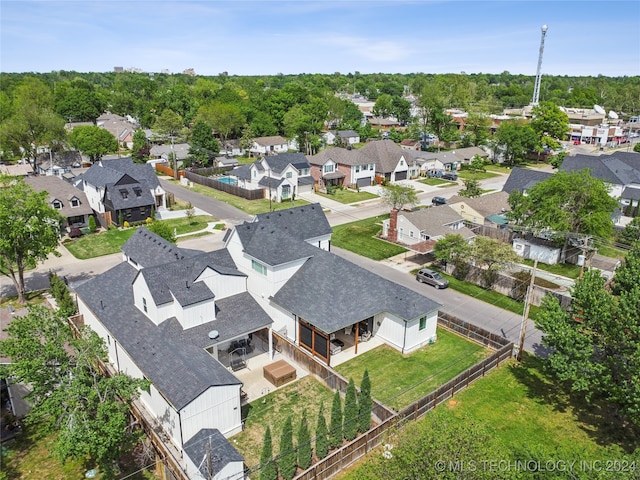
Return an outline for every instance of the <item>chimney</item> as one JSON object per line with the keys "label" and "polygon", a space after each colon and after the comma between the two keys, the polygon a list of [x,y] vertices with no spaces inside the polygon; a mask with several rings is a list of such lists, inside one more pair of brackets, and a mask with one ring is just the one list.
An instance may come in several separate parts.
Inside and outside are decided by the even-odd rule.
{"label": "chimney", "polygon": [[389,228],[387,234],[387,240],[391,242],[397,242],[397,221],[398,209],[393,208],[390,213],[390,217]]}

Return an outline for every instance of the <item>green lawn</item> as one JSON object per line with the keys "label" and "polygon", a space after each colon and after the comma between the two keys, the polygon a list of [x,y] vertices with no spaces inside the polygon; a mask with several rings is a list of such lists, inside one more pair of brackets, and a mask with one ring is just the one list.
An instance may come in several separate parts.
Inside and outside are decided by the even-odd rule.
{"label": "green lawn", "polygon": [[266,427],[270,425],[273,442],[273,451],[276,456],[279,451],[279,443],[283,425],[288,415],[292,416],[295,439],[303,411],[306,415],[312,439],[314,437],[320,405],[324,404],[323,411],[328,423],[329,422],[331,406],[334,393],[322,384],[312,376],[306,376],[287,386],[273,392],[247,405],[242,408],[242,417],[244,421],[244,431],[231,438],[232,445],[244,456],[246,465],[250,468],[259,464],[263,438]]}
{"label": "green lawn", "polygon": [[[287,201],[281,203],[275,202],[271,202],[267,199],[249,200],[221,191],[194,183],[193,187],[190,187],[189,190],[223,202],[241,210],[248,214],[253,215],[266,212],[291,208],[308,204],[308,202],[298,199],[293,202]],[[175,180],[166,180],[177,184]]]}
{"label": "green lawn", "polygon": [[448,187],[456,184],[456,182],[452,182],[447,180],[443,180],[438,178],[432,177],[434,178],[425,178],[417,181],[426,185],[433,186],[443,187]]}
{"label": "green lawn", "polygon": [[382,220],[389,218],[388,214],[379,216],[346,224],[333,227],[332,244],[337,247],[345,249],[366,257],[376,260],[382,260],[407,251],[402,247],[374,237],[382,231]]}
{"label": "green lawn", "polygon": [[[524,311],[524,304],[492,290],[488,290],[484,288],[468,282],[459,280],[441,271],[441,274],[448,279],[450,288],[500,308],[522,315]],[[529,318],[535,321],[539,311],[539,307],[532,305],[530,307]]]}
{"label": "green lawn", "polygon": [[466,170],[457,171],[459,178],[463,179],[467,179],[484,180],[489,178],[493,178],[499,176],[498,173],[486,171],[487,172],[477,172]]}
{"label": "green lawn", "polygon": [[598,254],[611,258],[618,259],[624,259],[627,253],[627,250],[625,250],[611,246],[610,244],[606,244],[596,243],[597,251]]}
{"label": "green lawn", "polygon": [[[560,264],[550,265],[539,262],[537,268],[553,274],[562,276],[573,279],[577,279],[579,275],[580,271],[580,267],[576,265],[568,264]],[[526,259],[523,259],[521,262],[533,268],[534,261]]]}
{"label": "green lawn", "polygon": [[[74,460],[67,460],[64,464],[55,457],[52,451],[52,446],[56,439],[56,434],[44,434],[35,426],[26,426],[22,435],[18,436],[14,442],[2,446],[0,453],[0,479],[39,479],[56,480],[79,479],[83,478],[86,471],[97,467],[92,464]],[[133,461],[133,457],[130,455],[120,461],[124,468],[115,478],[126,478],[132,480],[149,480],[158,478],[153,473],[153,469],[148,469],[141,471]],[[98,480],[107,480],[107,476],[99,472],[94,478]]]}
{"label": "green lawn", "polygon": [[[133,234],[137,227],[132,227],[125,230],[114,228],[99,233],[89,234],[72,241],[65,244],[65,246],[77,259],[87,259],[119,252],[122,246]],[[214,221],[217,219],[207,215],[194,216],[191,223],[187,217],[165,220],[161,220],[172,228],[176,229],[177,234],[182,234],[199,231],[206,228],[208,222]]]}
{"label": "green lawn", "polygon": [[[637,478],[638,470],[637,460],[640,446],[640,435],[629,428],[623,428],[610,421],[608,410],[585,404],[583,395],[568,394],[557,381],[543,372],[541,359],[526,354],[521,364],[512,361],[504,364],[453,397],[453,401],[437,407],[437,411],[452,422],[467,423],[471,420],[476,424],[487,429],[496,443],[503,446],[510,458],[488,459],[503,461],[540,461],[543,465],[547,461],[577,462],[572,475],[562,472],[557,475],[549,473],[527,474],[515,478],[565,479],[622,478],[622,473],[605,473],[604,466],[599,473],[578,468],[580,461],[590,462],[612,460],[635,460],[635,470],[623,478]],[[342,478],[354,479],[367,478],[363,475],[366,470],[360,465],[348,471]],[[380,455],[370,455],[365,462],[378,461]],[[408,423],[404,430],[415,428],[414,423]],[[488,476],[470,476],[465,478],[491,478]],[[453,462],[465,459],[461,458],[446,458]],[[635,458],[630,458],[629,453],[636,450]]]}
{"label": "green lawn", "polygon": [[438,336],[436,342],[408,355],[403,355],[393,348],[385,345],[380,346],[349,361],[334,368],[346,378],[352,378],[358,386],[365,370],[368,370],[372,385],[372,396],[392,408],[399,410],[426,395],[490,354],[491,351],[446,330],[440,328],[436,331]]}
{"label": "green lawn", "polygon": [[374,194],[364,191],[360,191],[360,192],[348,189],[336,189],[333,194],[318,193],[318,195],[322,196],[328,199],[333,200],[345,204],[349,204],[371,199],[380,198]]}
{"label": "green lawn", "polygon": [[486,170],[489,171],[498,173],[503,174],[510,174],[512,169],[496,164],[489,164],[485,166]]}

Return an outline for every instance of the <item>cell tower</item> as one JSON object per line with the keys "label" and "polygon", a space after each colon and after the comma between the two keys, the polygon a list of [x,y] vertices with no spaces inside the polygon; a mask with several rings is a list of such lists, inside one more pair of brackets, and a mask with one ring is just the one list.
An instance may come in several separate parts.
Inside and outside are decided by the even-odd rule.
{"label": "cell tower", "polygon": [[537,106],[539,103],[539,98],[541,78],[541,68],[544,49],[544,44],[546,33],[548,29],[548,25],[543,25],[541,28],[541,38],[537,68],[534,90],[531,106]]}

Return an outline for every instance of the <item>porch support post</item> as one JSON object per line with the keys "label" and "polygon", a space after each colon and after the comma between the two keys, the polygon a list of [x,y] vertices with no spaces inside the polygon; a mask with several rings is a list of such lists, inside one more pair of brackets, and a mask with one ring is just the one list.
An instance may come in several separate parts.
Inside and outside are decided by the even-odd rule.
{"label": "porch support post", "polygon": [[273,353],[273,340],[272,327],[269,327],[268,332],[268,339],[269,357],[272,361],[274,356]]}
{"label": "porch support post", "polygon": [[359,353],[358,352],[358,347],[359,329],[359,322],[356,323],[355,334],[354,344],[355,350],[355,354]]}

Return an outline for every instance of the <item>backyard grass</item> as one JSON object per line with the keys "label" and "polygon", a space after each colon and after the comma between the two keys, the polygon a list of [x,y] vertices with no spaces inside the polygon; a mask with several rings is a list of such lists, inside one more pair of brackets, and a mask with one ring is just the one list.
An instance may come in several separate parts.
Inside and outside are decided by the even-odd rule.
{"label": "backyard grass", "polygon": [[[566,264],[561,264],[549,265],[544,263],[538,262],[537,268],[553,274],[562,276],[573,279],[577,279],[579,275],[580,271],[580,267],[576,265]],[[525,264],[533,268],[534,261],[527,259],[522,259],[521,263]]]}
{"label": "backyard grass", "polygon": [[364,191],[356,191],[344,188],[346,189],[338,189],[334,190],[334,194],[327,194],[318,192],[317,194],[326,198],[332,200],[345,204],[349,204],[353,203],[373,199],[380,198],[374,194]]}
{"label": "backyard grass", "polygon": [[382,260],[397,255],[406,251],[403,247],[376,238],[375,235],[381,233],[382,229],[381,225],[383,220],[389,218],[388,214],[378,216],[333,227],[332,244],[337,247],[345,249],[374,260]]}
{"label": "backyard grass", "polygon": [[[546,475],[542,472],[516,478],[556,478],[560,479],[621,478],[621,473],[604,474],[604,467],[599,475],[579,467],[581,461],[588,462],[614,460],[619,462],[625,458],[632,461],[629,454],[635,450],[635,472],[627,473],[623,478],[635,478],[638,473],[637,458],[640,445],[640,435],[611,421],[606,409],[586,404],[582,395],[569,395],[556,380],[544,373],[541,358],[525,354],[522,363],[507,362],[453,397],[452,401],[437,407],[437,411],[451,422],[465,424],[471,420],[476,424],[487,429],[496,443],[505,446],[511,458],[494,459],[500,461],[540,461],[543,465],[547,460],[577,462],[572,473],[568,472]],[[344,479],[363,479],[361,467],[355,467],[339,478]],[[456,462],[466,460],[462,457],[446,459]],[[414,428],[412,423],[408,423],[404,430]],[[377,461],[370,458],[364,462]]]}
{"label": "backyard grass", "polygon": [[[84,478],[85,472],[96,467],[91,464],[73,460],[67,460],[64,464],[53,455],[52,448],[56,438],[56,434],[44,434],[35,426],[25,426],[22,434],[18,436],[14,442],[3,445],[0,449],[0,478],[13,479],[39,479],[56,480],[79,479]],[[126,478],[132,480],[149,480],[158,478],[152,473],[154,469],[148,469],[140,472],[130,456],[119,463],[124,464],[124,469],[114,478]],[[98,480],[105,480],[111,478],[99,472],[94,478]]]}
{"label": "backyard grass", "polygon": [[596,243],[597,251],[598,254],[611,258],[618,259],[624,259],[628,251],[606,244]]}
{"label": "backyard grass", "polygon": [[322,384],[312,376],[307,376],[292,384],[271,393],[247,405],[242,408],[242,417],[244,421],[244,430],[230,440],[235,448],[244,456],[246,465],[251,468],[259,464],[263,438],[267,425],[271,428],[274,455],[279,454],[279,443],[283,425],[288,415],[292,416],[295,438],[302,414],[305,412],[312,439],[315,435],[315,431],[319,411],[322,403],[324,415],[329,423],[332,400],[334,393]]}
{"label": "backyard grass", "polygon": [[[214,199],[221,201],[241,210],[248,214],[253,215],[270,212],[270,210],[275,211],[309,204],[309,202],[298,199],[294,201],[286,201],[281,203],[275,202],[270,203],[268,199],[249,200],[218,190],[194,183],[190,190]],[[166,180],[169,182],[179,184],[174,180]]]}
{"label": "backyard grass", "polygon": [[372,396],[392,408],[399,410],[426,395],[490,354],[491,351],[458,335],[438,327],[436,342],[408,355],[403,355],[391,347],[382,345],[334,368],[346,378],[352,378],[358,386],[365,370],[368,370],[372,386]]}
{"label": "backyard grass", "polygon": [[[124,230],[115,228],[98,233],[86,235],[70,242],[66,243],[65,246],[77,259],[87,259],[119,252],[122,246],[133,234],[138,227],[133,227]],[[186,217],[164,220],[161,221],[168,224],[171,229],[175,228],[177,234],[182,234],[199,231],[206,228],[208,222],[215,221],[215,218],[207,215],[194,216],[191,221]]]}

